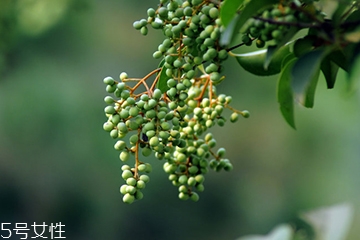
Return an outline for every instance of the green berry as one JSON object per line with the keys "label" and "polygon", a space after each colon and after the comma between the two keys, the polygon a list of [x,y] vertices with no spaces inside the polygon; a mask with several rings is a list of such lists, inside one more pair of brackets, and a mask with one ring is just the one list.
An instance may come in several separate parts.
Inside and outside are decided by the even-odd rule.
{"label": "green berry", "polygon": [[152,137],[149,141],[150,146],[154,147],[159,145],[159,141],[158,137],[154,136],[155,137]]}
{"label": "green berry", "polygon": [[209,12],[209,16],[214,19],[218,17],[219,15],[219,10],[216,8],[214,7],[210,9]]}
{"label": "green berry", "polygon": [[153,53],[153,58],[158,59],[162,57],[163,53],[161,51],[157,51]]}
{"label": "green berry", "polygon": [[189,199],[189,195],[186,193],[180,192],[178,197],[180,198],[178,199],[184,200],[188,200]]}
{"label": "green berry", "polygon": [[120,140],[119,140],[115,143],[114,147],[116,150],[120,150],[120,151],[124,149],[125,149],[126,145],[126,143],[124,141]]}
{"label": "green berry", "polygon": [[147,183],[151,180],[150,179],[147,175],[141,175],[139,179],[145,182],[146,183]]}
{"label": "green berry", "polygon": [[124,162],[128,161],[130,157],[130,153],[126,151],[122,151],[124,152],[121,152],[119,156],[120,160]]}
{"label": "green berry", "polygon": [[120,189],[120,193],[124,195],[127,193],[126,190],[127,185],[125,184],[121,186]]}
{"label": "green berry", "polygon": [[199,199],[199,195],[197,193],[193,192],[192,191],[190,198],[192,201],[197,202]]}
{"label": "green berry", "polygon": [[134,202],[135,198],[134,196],[128,193],[126,194],[125,194],[123,198],[123,202],[126,203],[130,204]]}
{"label": "green berry", "polygon": [[146,183],[142,180],[138,180],[140,181],[137,181],[136,186],[137,189],[144,189],[146,187]]}
{"label": "green berry", "polygon": [[135,178],[131,177],[129,178],[127,178],[126,181],[127,185],[131,186],[135,186],[137,182]]}
{"label": "green berry", "polygon": [[230,119],[231,122],[236,122],[238,119],[238,113],[235,112],[231,114]]}
{"label": "green berry", "polygon": [[133,177],[133,173],[129,170],[124,170],[122,173],[122,178],[125,180],[131,177]]}
{"label": "green berry", "polygon": [[105,122],[103,126],[103,129],[108,132],[112,131],[114,127],[114,124],[111,122]]}

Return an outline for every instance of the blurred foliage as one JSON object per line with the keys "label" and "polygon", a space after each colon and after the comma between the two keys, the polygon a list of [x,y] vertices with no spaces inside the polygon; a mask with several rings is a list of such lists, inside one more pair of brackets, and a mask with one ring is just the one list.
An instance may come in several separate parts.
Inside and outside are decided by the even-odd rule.
{"label": "blurred foliage", "polygon": [[[275,77],[258,78],[240,70],[236,61],[229,60],[226,66],[227,78],[220,88],[222,92],[233,95],[235,108],[251,110],[251,118],[223,128],[217,128],[214,134],[227,149],[227,154],[235,166],[231,173],[209,173],[206,184],[206,190],[198,203],[184,202],[177,199],[176,192],[161,169],[162,162],[154,159],[151,180],[145,192],[146,198],[130,206],[123,204],[118,189],[122,183],[120,165],[107,133],[102,130],[104,104],[102,100],[105,93],[102,79],[108,75],[116,76],[125,69],[132,75],[142,76],[158,65],[151,57],[162,37],[151,31],[146,39],[132,28],[132,22],[144,16],[147,5],[152,7],[158,1],[127,1],[123,0],[85,1],[54,0],[52,6],[67,5],[57,20],[47,20],[45,25],[31,23],[28,31],[20,28],[17,4],[40,4],[40,0],[16,1],[2,0],[1,5],[1,32],[0,36],[3,71],[0,82],[0,222],[56,223],[61,221],[65,226],[65,236],[69,239],[195,239],[232,239],[249,234],[266,234],[279,223],[296,221],[297,212],[345,201],[352,202],[355,208],[354,221],[348,239],[356,239],[360,232],[355,226],[360,225],[360,194],[359,183],[360,157],[359,94],[347,95],[344,73],[340,71],[336,89],[327,90],[324,80],[318,85],[315,111],[308,111],[297,105],[298,130],[294,131],[285,124],[279,113],[276,98]],[[144,13],[139,10],[139,4],[144,6]]]}

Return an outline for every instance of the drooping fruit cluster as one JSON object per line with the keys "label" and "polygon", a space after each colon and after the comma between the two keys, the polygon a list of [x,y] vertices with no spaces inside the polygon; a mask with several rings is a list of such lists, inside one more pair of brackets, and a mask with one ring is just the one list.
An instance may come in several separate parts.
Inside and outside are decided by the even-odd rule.
{"label": "drooping fruit cluster", "polygon": [[242,29],[242,41],[247,45],[251,45],[254,40],[257,47],[260,48],[264,47],[266,43],[269,45],[277,45],[284,37],[288,32],[293,31],[295,32],[302,28],[307,28],[312,26],[312,24],[323,21],[324,15],[317,9],[313,6],[313,1],[286,0],[274,5],[270,8],[262,11],[256,16],[248,20],[246,24]]}
{"label": "drooping fruit cluster", "polygon": [[[111,138],[118,139],[113,148],[120,151],[120,161],[127,162],[130,158],[135,157],[135,166],[131,167],[125,164],[122,168],[122,177],[127,183],[121,186],[120,191],[124,195],[123,201],[130,204],[136,199],[142,199],[142,191],[150,178],[144,174],[151,171],[150,163],[145,163],[140,155],[146,157],[154,153],[156,158],[165,160],[164,169],[173,185],[179,188],[179,198],[183,200],[191,199],[196,202],[199,198],[197,191],[204,191],[204,176],[210,167],[217,171],[223,170],[232,170],[232,165],[229,160],[224,157],[225,149],[220,147],[216,152],[216,141],[211,133],[204,133],[210,128],[216,125],[223,126],[226,120],[223,114],[226,108],[233,112],[230,117],[231,122],[237,121],[239,114],[247,118],[250,114],[246,111],[238,111],[229,106],[232,98],[223,94],[218,94],[215,85],[220,83],[225,77],[221,75],[222,69],[221,63],[228,57],[227,50],[220,46],[219,41],[222,28],[219,16],[219,5],[206,0],[172,1],[161,0],[158,9],[148,9],[148,18],[135,22],[134,27],[140,30],[143,35],[147,34],[149,25],[155,29],[161,29],[165,38],[153,55],[157,59],[162,58],[159,67],[141,79],[131,78],[124,72],[120,74],[120,80],[116,81],[110,77],[105,77],[106,91],[115,95],[105,97],[106,106],[105,113],[108,119],[104,124],[104,130],[109,132]],[[149,80],[154,77],[150,86]]]}

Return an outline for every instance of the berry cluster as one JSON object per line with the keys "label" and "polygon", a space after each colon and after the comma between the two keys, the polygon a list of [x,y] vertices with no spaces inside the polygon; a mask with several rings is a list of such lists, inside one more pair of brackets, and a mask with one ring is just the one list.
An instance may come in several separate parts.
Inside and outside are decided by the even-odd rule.
{"label": "berry cluster", "polygon": [[[113,139],[118,139],[113,148],[120,151],[120,160],[126,162],[134,155],[136,165],[132,168],[126,164],[122,168],[122,177],[127,183],[121,186],[120,191],[124,195],[123,201],[130,204],[136,199],[142,199],[142,191],[150,178],[145,173],[151,172],[151,165],[140,160],[140,154],[146,157],[154,153],[156,158],[166,160],[163,167],[173,185],[179,188],[179,199],[197,201],[199,197],[196,191],[204,191],[204,177],[209,168],[219,171],[223,169],[227,171],[232,170],[232,165],[229,160],[224,157],[225,149],[220,147],[216,152],[216,141],[211,133],[204,134],[210,128],[216,125],[223,126],[226,120],[223,114],[226,108],[232,111],[230,118],[231,123],[237,121],[239,115],[249,117],[249,112],[235,110],[229,105],[232,98],[223,94],[217,94],[216,87],[225,77],[221,75],[222,69],[221,63],[228,57],[228,51],[220,46],[219,41],[222,28],[219,16],[219,4],[215,4],[205,0],[171,1],[161,0],[157,10],[150,8],[147,12],[149,18],[134,22],[134,28],[139,30],[145,36],[148,32],[148,26],[157,29],[161,29],[165,38],[153,55],[155,59],[162,58],[160,66],[142,78],[129,78],[125,72],[121,73],[119,82],[110,77],[105,77],[106,91],[115,95],[105,97],[106,106],[105,113],[108,118],[103,127]],[[147,79],[154,77],[151,86]]]}
{"label": "berry cluster", "polygon": [[[254,40],[258,48],[263,48],[267,42],[270,45],[277,45],[290,30],[295,28],[297,31],[301,28],[310,27],[313,22],[320,22],[324,19],[322,13],[314,8],[312,1],[307,1],[290,0],[286,1],[281,1],[279,4],[273,5],[270,9],[264,10],[256,16],[248,20],[242,31],[242,40],[244,44],[250,46]],[[317,11],[314,15],[313,11]]]}

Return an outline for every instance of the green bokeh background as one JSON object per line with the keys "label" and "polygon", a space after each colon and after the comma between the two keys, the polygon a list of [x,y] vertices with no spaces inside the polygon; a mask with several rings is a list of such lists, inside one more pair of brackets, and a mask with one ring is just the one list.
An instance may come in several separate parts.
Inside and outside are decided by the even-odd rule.
{"label": "green bokeh background", "polygon": [[206,177],[205,188],[198,203],[180,201],[177,197],[177,189],[172,186],[162,168],[162,162],[154,158],[149,159],[154,169],[150,176],[151,180],[144,192],[144,199],[131,205],[122,203],[119,187],[122,183],[119,156],[113,148],[114,142],[102,128],[105,119],[103,98],[106,94],[102,79],[109,75],[115,78],[123,71],[134,77],[142,77],[158,65],[151,56],[162,39],[161,31],[150,30],[147,38],[132,28],[132,23],[146,15],[147,8],[156,6],[157,1],[93,0],[1,0],[0,5],[1,22],[0,40],[0,223],[28,222],[64,223],[65,237],[72,239],[233,239],[251,233],[265,234],[277,224],[291,221],[302,211],[344,202],[351,202],[355,208],[354,219],[348,239],[356,239],[360,234],[360,192],[360,127],[359,94],[349,94],[346,90],[346,75],[341,71],[334,90],[328,90],[322,77],[317,90],[315,107],[312,111],[296,105],[297,132],[290,128],[282,119],[276,99],[276,77],[255,77],[243,71],[232,58],[226,62],[226,80],[217,90],[233,97],[233,106],[238,109],[248,109],[252,117],[212,130],[220,146],[226,147],[228,157],[235,167],[232,172],[209,172]]}

